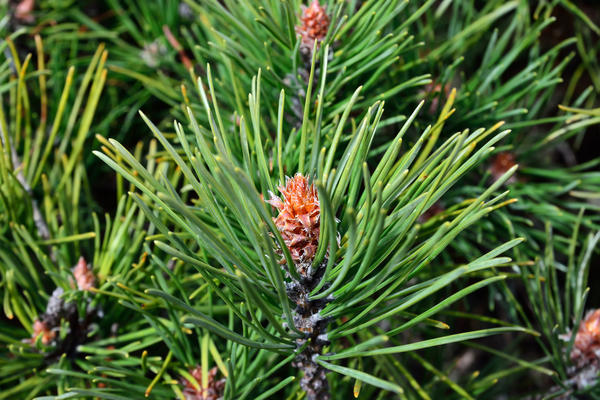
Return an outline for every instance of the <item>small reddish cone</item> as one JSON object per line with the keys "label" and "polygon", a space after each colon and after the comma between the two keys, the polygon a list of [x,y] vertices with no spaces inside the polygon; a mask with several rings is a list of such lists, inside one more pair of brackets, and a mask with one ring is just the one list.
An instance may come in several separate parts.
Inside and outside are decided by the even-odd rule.
{"label": "small reddish cone", "polygon": [[283,194],[283,200],[271,193],[271,199],[266,202],[278,209],[279,215],[273,220],[291,254],[292,259],[296,265],[299,275],[306,276],[316,252],[318,246],[320,227],[320,208],[317,190],[314,185],[308,183],[307,179],[299,173],[292,178],[286,178],[286,187],[278,186],[279,191]]}
{"label": "small reddish cone", "polygon": [[202,368],[199,366],[188,372],[194,377],[194,378],[200,386],[200,390],[197,389],[191,382],[184,378],[181,381],[184,386],[183,393],[186,400],[217,400],[223,397],[225,385],[225,379],[217,380],[216,377],[218,371],[216,366],[208,371],[208,383],[206,388],[202,387]]}
{"label": "small reddish cone", "polygon": [[94,285],[95,277],[91,269],[88,265],[84,257],[80,257],[79,261],[72,271],[76,281],[77,287],[80,290],[87,291]]}
{"label": "small reddish cone", "polygon": [[[505,173],[517,163],[513,154],[508,152],[504,152],[499,154],[493,159],[489,170],[495,183],[498,179]],[[509,184],[516,182],[516,176],[513,175],[504,183]]]}
{"label": "small reddish cone", "polygon": [[15,9],[14,14],[15,18],[20,21],[27,23],[33,23],[35,19],[32,14],[33,10],[35,6],[35,0],[21,0]]}
{"label": "small reddish cone", "polygon": [[33,329],[32,338],[28,340],[30,343],[34,343],[37,337],[41,334],[41,340],[42,344],[47,345],[51,343],[54,339],[56,335],[55,331],[50,330],[46,323],[36,319],[33,324]]}
{"label": "small reddish cone", "polygon": [[320,4],[318,0],[313,0],[309,7],[303,6],[301,20],[302,24],[296,27],[296,33],[301,36],[302,41],[301,45],[304,49],[304,51],[312,51],[315,41],[319,42],[324,39],[328,31],[330,20],[324,8]]}
{"label": "small reddish cone", "polygon": [[600,366],[600,309],[596,309],[588,312],[585,318],[580,325],[574,341],[574,345],[570,356],[572,360],[579,369],[588,365]]}

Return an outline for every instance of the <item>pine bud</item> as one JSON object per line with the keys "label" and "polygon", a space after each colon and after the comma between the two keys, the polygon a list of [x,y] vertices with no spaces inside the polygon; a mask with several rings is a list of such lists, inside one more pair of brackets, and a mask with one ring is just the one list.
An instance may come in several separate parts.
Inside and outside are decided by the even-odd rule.
{"label": "pine bud", "polygon": [[320,4],[318,0],[313,0],[309,7],[302,6],[301,25],[296,27],[296,33],[301,36],[301,49],[304,53],[308,53],[312,52],[315,41],[319,42],[324,39],[328,31],[330,20],[324,8]]}
{"label": "pine bud", "polygon": [[32,23],[36,20],[32,14],[35,6],[35,0],[21,0],[15,9],[14,14],[15,18],[20,21],[26,23]]}
{"label": "pine bud", "polygon": [[[80,319],[76,304],[72,302],[66,302],[62,297],[64,290],[60,287],[54,290],[48,301],[45,312],[39,315],[35,322],[34,320],[32,338],[24,340],[32,344],[40,334],[43,345],[51,344],[57,347],[57,353],[74,354],[78,345],[82,343],[86,340],[90,320],[95,310],[88,307],[88,314],[85,319]],[[66,324],[66,331],[63,331],[63,320]],[[56,334],[61,331],[61,338]],[[64,337],[62,333],[66,334]]]}
{"label": "pine bud", "polygon": [[75,278],[76,283],[79,290],[86,291],[93,287],[95,281],[95,277],[92,270],[88,265],[84,257],[80,257],[80,258],[77,264],[73,269],[72,272]]}
{"label": "pine bud", "polygon": [[570,356],[575,365],[579,368],[589,365],[593,365],[596,367],[600,367],[600,309],[599,309],[589,311],[584,319],[581,323],[575,338],[573,348]]}
{"label": "pine bud", "polygon": [[42,335],[41,340],[42,344],[49,345],[54,339],[57,333],[50,329],[45,322],[36,319],[33,324],[33,329],[32,338],[26,341],[33,344],[38,336]]}
{"label": "pine bud", "polygon": [[283,200],[270,192],[271,199],[266,201],[278,210],[279,214],[274,220],[276,226],[281,234],[284,241],[290,252],[299,274],[303,276],[307,276],[308,269],[313,261],[318,245],[320,229],[320,208],[317,190],[313,184],[309,184],[307,179],[299,173],[292,178],[286,178],[286,187],[278,186],[279,191],[283,194]]}
{"label": "pine bud", "polygon": [[197,389],[191,382],[184,378],[181,381],[184,387],[183,393],[186,400],[216,400],[222,398],[226,382],[225,379],[217,380],[216,377],[218,371],[216,366],[208,371],[208,380],[207,387],[202,387],[202,369],[200,365],[189,372],[194,378],[200,386],[200,390]]}

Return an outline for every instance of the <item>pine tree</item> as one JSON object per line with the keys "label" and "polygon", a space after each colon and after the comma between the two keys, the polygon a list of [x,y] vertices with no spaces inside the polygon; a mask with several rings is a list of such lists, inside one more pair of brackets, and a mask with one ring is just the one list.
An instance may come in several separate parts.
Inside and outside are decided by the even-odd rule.
{"label": "pine tree", "polygon": [[364,398],[597,398],[600,336],[593,276],[600,238],[598,154],[582,162],[598,121],[597,5],[567,1],[327,0],[184,0],[81,2],[0,0],[0,131],[0,364],[0,399],[134,398],[185,399],[305,398],[310,399]]}

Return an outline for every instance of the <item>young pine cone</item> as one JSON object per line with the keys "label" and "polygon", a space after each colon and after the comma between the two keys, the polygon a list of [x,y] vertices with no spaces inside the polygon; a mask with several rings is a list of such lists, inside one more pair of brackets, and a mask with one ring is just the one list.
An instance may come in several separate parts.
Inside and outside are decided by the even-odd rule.
{"label": "young pine cone", "polygon": [[60,320],[67,314],[76,313],[76,308],[70,304],[66,307],[62,298],[63,290],[62,288],[56,288],[53,292],[48,301],[46,311],[35,320],[33,324],[33,332],[31,338],[24,341],[33,344],[37,338],[37,337],[41,335],[41,343],[45,345],[50,345],[55,341],[60,325]]}
{"label": "young pine cone", "polygon": [[[73,355],[77,353],[77,346],[86,340],[91,319],[95,316],[97,310],[88,307],[86,318],[80,318],[76,304],[73,302],[67,302],[62,297],[64,290],[60,287],[54,290],[48,301],[46,309],[44,313],[40,314],[34,322],[32,337],[23,341],[33,344],[38,337],[41,337],[41,343],[47,346],[55,346],[55,351],[46,355],[49,357],[61,356],[62,354]],[[66,327],[66,331],[61,330],[63,326]],[[59,332],[65,333],[66,335],[59,335]]]}
{"label": "young pine cone", "polygon": [[[95,277],[92,270],[83,257],[80,258],[77,264],[72,270],[73,275],[75,279],[78,290],[87,291],[93,286],[95,281]],[[73,282],[71,286],[74,286]]]}
{"label": "young pine cone", "polygon": [[200,386],[200,390],[196,389],[192,383],[186,379],[182,379],[182,383],[184,386],[183,393],[186,400],[217,400],[223,397],[226,380],[225,379],[217,380],[216,377],[218,371],[216,366],[208,371],[208,383],[206,388],[202,387],[202,368],[199,366],[188,372],[194,377],[194,378]]}
{"label": "young pine cone", "polygon": [[41,335],[41,343],[46,346],[50,344],[54,339],[57,333],[49,327],[48,324],[38,319],[36,319],[33,324],[33,331],[31,339],[24,340],[29,343],[33,344],[37,338],[37,337]]}
{"label": "young pine cone", "polygon": [[[300,275],[306,277],[309,268],[314,258],[318,245],[320,229],[320,208],[317,190],[313,184],[309,184],[307,179],[299,173],[292,178],[286,178],[286,187],[278,186],[279,191],[283,194],[283,200],[271,193],[271,199],[266,201],[278,210],[279,214],[274,220],[275,224],[282,236]],[[285,263],[285,259],[280,262]]]}
{"label": "young pine cone", "polygon": [[301,36],[301,51],[305,54],[310,54],[313,49],[315,41],[319,42],[323,40],[327,34],[329,26],[330,20],[324,9],[320,4],[318,0],[313,0],[309,7],[303,7],[301,19],[302,24],[296,27],[296,33]]}
{"label": "young pine cone", "polygon": [[575,338],[573,347],[570,358],[579,369],[588,365],[592,365],[596,367],[600,367],[600,309],[598,309],[589,311],[584,319],[581,323]]}
{"label": "young pine cone", "polygon": [[20,22],[30,24],[35,22],[35,19],[32,13],[35,7],[35,0],[22,0],[15,6],[14,13],[14,17]]}

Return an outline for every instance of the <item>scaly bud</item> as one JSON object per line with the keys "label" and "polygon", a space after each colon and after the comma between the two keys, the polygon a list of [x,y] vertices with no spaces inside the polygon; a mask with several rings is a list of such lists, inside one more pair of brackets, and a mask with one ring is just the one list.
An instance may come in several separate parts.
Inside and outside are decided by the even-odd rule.
{"label": "scaly bud", "polygon": [[600,366],[600,309],[596,309],[588,312],[585,318],[580,324],[578,331],[575,338],[573,348],[570,356],[575,365],[580,368],[592,364],[596,366]]}
{"label": "scaly bud", "polygon": [[27,340],[30,343],[34,343],[37,337],[41,335],[41,341],[43,345],[48,345],[55,339],[56,333],[48,327],[46,323],[37,319],[33,322],[33,329],[32,338]]}
{"label": "scaly bud", "polygon": [[36,20],[32,14],[35,6],[35,0],[21,0],[16,7],[14,13],[15,18],[20,21],[26,23],[32,23]]}
{"label": "scaly bud", "polygon": [[95,277],[91,269],[88,265],[84,257],[80,257],[78,262],[76,266],[72,270],[77,286],[79,290],[87,291],[94,285]]}
{"label": "scaly bud", "polygon": [[313,0],[309,7],[303,6],[302,14],[301,18],[302,24],[296,27],[296,33],[301,36],[301,49],[304,53],[308,53],[312,52],[315,41],[319,42],[323,40],[327,34],[329,26],[330,20],[324,8],[320,4],[318,0]]}
{"label": "scaly bud", "polygon": [[225,379],[217,380],[216,377],[218,371],[216,366],[208,371],[208,382],[207,387],[202,387],[202,370],[201,365],[188,372],[194,377],[200,387],[199,391],[191,382],[184,378],[181,381],[184,387],[183,391],[182,391],[186,400],[216,400],[222,398],[225,386]]}
{"label": "scaly bud", "polygon": [[266,202],[278,209],[279,215],[273,220],[291,254],[299,275],[306,276],[309,268],[314,258],[318,245],[320,229],[320,208],[317,190],[304,176],[298,174],[291,178],[286,178],[286,187],[278,186],[279,191],[283,194],[283,200],[271,193],[271,199]]}

